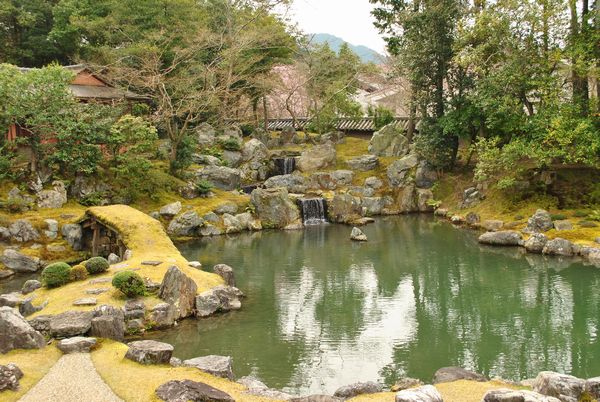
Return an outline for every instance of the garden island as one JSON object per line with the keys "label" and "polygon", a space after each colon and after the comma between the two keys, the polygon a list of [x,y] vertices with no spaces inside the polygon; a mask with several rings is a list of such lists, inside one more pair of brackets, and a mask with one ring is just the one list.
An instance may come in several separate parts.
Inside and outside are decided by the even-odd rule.
{"label": "garden island", "polygon": [[[0,401],[212,401],[579,402],[600,401],[600,37],[598,0],[328,0],[0,0],[0,217]],[[331,34],[374,32],[376,50],[351,44]],[[323,32],[309,32],[325,20]]]}

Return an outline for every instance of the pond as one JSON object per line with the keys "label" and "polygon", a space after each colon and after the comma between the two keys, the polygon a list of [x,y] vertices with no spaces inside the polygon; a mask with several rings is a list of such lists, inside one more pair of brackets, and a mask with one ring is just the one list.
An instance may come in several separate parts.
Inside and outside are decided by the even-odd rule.
{"label": "pond", "polygon": [[486,248],[478,245],[475,233],[456,228],[427,216],[384,217],[364,229],[370,242],[360,244],[349,241],[350,226],[321,225],[294,232],[269,231],[201,240],[177,245],[188,259],[201,261],[206,268],[224,262],[235,269],[237,284],[247,295],[242,310],[202,320],[186,320],[171,330],[152,334],[151,338],[174,344],[176,356],[184,359],[209,354],[231,355],[236,376],[254,375],[272,387],[298,394],[332,392],[339,386],[358,381],[372,380],[392,384],[400,376],[412,376],[428,382],[437,369],[446,366],[462,366],[485,374],[515,380],[529,378],[544,370],[554,370],[584,377],[600,375],[600,342],[598,338],[600,323],[600,270],[567,260],[522,254],[518,249]]}

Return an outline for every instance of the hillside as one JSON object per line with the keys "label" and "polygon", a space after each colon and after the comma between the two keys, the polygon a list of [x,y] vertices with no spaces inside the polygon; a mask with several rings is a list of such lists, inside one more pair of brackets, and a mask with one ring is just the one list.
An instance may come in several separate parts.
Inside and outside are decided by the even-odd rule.
{"label": "hillside", "polygon": [[[348,43],[349,47],[359,56],[362,61],[366,63],[371,62],[378,64],[382,63],[384,56],[380,54],[376,51],[366,46],[360,45],[355,45]],[[338,52],[342,45],[347,42],[342,38],[326,33],[317,33],[312,36],[313,43],[318,44],[328,43],[331,48],[335,51]]]}

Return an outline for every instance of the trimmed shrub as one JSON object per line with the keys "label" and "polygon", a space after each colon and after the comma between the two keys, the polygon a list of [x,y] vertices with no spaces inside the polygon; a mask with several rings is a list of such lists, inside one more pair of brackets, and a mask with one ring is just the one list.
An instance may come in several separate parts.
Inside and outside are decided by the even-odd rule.
{"label": "trimmed shrub", "polygon": [[85,280],[88,276],[88,272],[85,266],[84,266],[80,264],[73,266],[70,270],[70,280],[73,281],[78,281]]}
{"label": "trimmed shrub", "polygon": [[128,297],[142,296],[146,294],[146,288],[143,280],[136,272],[130,271],[123,271],[118,273],[113,277],[112,281],[112,285],[119,290]]}
{"label": "trimmed shrub", "polygon": [[59,262],[48,265],[42,272],[41,276],[42,282],[45,286],[49,288],[53,288],[62,286],[66,284],[70,281],[70,275],[71,267],[67,264],[63,262]]}
{"label": "trimmed shrub", "polygon": [[98,274],[107,271],[109,267],[109,263],[105,258],[101,257],[93,257],[85,262],[84,265],[90,275]]}

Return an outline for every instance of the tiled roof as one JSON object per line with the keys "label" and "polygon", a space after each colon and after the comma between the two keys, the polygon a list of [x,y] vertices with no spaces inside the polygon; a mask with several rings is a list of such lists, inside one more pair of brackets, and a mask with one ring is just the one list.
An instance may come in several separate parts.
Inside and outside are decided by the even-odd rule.
{"label": "tiled roof", "polygon": [[[376,129],[372,118],[338,118],[336,121],[336,129],[342,131],[355,131],[374,132]],[[268,129],[274,131],[280,131],[287,128],[294,128],[298,130],[303,130],[310,123],[310,119],[306,118],[297,118],[295,128],[293,119],[270,119],[268,123]],[[406,130],[408,125],[408,118],[404,117],[397,117],[394,121],[395,125],[402,130]]]}

